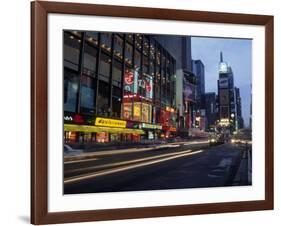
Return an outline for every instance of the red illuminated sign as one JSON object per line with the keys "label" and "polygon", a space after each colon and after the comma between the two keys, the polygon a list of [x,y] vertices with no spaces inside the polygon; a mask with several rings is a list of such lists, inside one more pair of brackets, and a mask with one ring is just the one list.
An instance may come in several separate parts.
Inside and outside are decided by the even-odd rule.
{"label": "red illuminated sign", "polygon": [[175,127],[166,126],[162,126],[162,130],[166,131],[175,132],[177,131],[177,128]]}
{"label": "red illuminated sign", "polygon": [[73,121],[76,123],[83,123],[84,121],[83,117],[80,115],[76,114],[73,118]]}
{"label": "red illuminated sign", "polygon": [[168,131],[175,132],[178,130],[174,127],[170,127],[170,130]]}
{"label": "red illuminated sign", "polygon": [[133,72],[129,71],[128,70],[125,74],[125,76],[124,80],[127,85],[132,85],[134,81],[134,76]]}
{"label": "red illuminated sign", "polygon": [[146,91],[150,92],[151,90],[151,86],[149,82],[146,82]]}

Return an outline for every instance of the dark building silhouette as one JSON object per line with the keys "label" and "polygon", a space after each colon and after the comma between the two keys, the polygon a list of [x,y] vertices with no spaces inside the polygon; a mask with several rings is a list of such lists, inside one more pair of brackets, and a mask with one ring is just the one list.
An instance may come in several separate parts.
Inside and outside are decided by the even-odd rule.
{"label": "dark building silhouette", "polygon": [[201,129],[201,130],[205,130],[206,128],[206,117],[205,102],[204,97],[205,99],[205,69],[204,65],[201,60],[192,60],[192,71],[194,74],[196,78],[196,101],[195,112],[196,118],[195,123],[195,127]]}
{"label": "dark building silhouette", "polygon": [[206,120],[206,130],[209,131],[214,131],[215,125],[216,125],[217,115],[216,97],[216,93],[214,92],[207,92],[209,93],[205,93],[205,102]]}
{"label": "dark building silhouette", "polygon": [[242,115],[242,106],[240,93],[240,89],[236,87],[235,86],[235,90],[236,104],[236,109],[237,125],[238,129],[240,129],[244,128],[244,121]]}
{"label": "dark building silhouette", "polygon": [[197,84],[196,91],[196,96],[197,110],[199,110],[202,108],[204,108],[204,103],[205,85],[205,69],[204,65],[201,60],[192,60],[192,72],[195,74],[196,78],[196,86]]}
{"label": "dark building silhouette", "polygon": [[250,111],[249,124],[249,128],[252,129],[252,86],[251,84],[251,88],[250,103]]}

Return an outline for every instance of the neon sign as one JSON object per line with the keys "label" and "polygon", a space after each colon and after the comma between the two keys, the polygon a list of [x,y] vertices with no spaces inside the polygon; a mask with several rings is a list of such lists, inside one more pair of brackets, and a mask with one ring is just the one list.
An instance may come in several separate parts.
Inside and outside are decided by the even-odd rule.
{"label": "neon sign", "polygon": [[132,85],[134,82],[134,76],[133,72],[129,71],[128,70],[125,74],[124,80],[127,85]]}

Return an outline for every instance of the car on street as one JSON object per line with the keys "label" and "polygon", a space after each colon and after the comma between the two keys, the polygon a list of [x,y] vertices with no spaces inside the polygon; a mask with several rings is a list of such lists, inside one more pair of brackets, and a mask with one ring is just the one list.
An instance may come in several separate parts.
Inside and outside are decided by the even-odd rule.
{"label": "car on street", "polygon": [[234,144],[251,144],[252,142],[252,131],[249,129],[242,129],[240,130],[235,134],[231,137],[231,143]]}
{"label": "car on street", "polygon": [[209,137],[209,142],[210,146],[215,145],[217,145],[225,143],[224,136],[224,134],[214,134]]}

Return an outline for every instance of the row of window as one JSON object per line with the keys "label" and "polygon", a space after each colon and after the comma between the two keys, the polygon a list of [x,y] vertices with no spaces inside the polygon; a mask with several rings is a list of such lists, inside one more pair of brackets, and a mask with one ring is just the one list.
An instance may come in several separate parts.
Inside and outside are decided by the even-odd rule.
{"label": "row of window", "polygon": [[89,32],[65,31],[64,34],[64,111],[75,112],[79,111],[85,114],[96,114],[104,116],[121,117],[121,105],[123,98],[122,94],[126,95],[137,94],[156,104],[166,106],[175,106],[175,79],[174,74],[175,66],[175,62],[171,56],[152,38],[137,34],[125,34]]}

